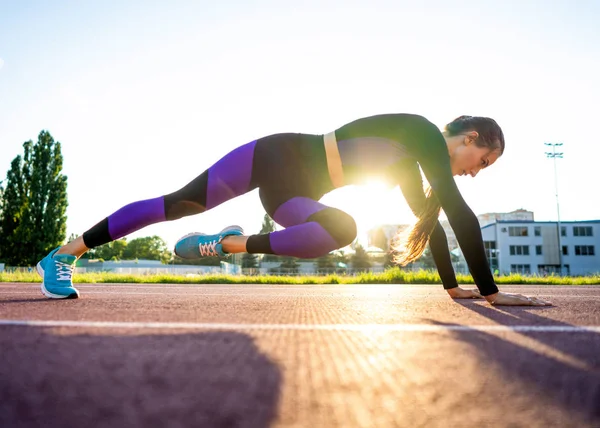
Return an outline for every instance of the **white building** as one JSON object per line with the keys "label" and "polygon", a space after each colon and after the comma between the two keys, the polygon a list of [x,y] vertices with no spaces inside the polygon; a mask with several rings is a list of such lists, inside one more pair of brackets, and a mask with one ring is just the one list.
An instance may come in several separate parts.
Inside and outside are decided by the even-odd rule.
{"label": "white building", "polygon": [[[477,216],[480,222],[485,248],[492,271],[507,274],[514,272],[530,274],[544,274],[558,272],[562,260],[564,275],[586,275],[600,273],[600,220],[573,222],[575,221],[561,222],[562,233],[560,238],[562,251],[559,256],[558,247],[557,222],[533,222],[533,213],[525,210],[518,210],[508,213],[489,213]],[[385,225],[369,231],[369,243],[388,250],[390,241],[398,229],[405,229],[408,225]],[[460,258],[454,263],[456,272],[468,273],[467,267],[453,232],[447,221],[441,221],[447,235],[449,250]]]}
{"label": "white building", "polygon": [[526,210],[521,208],[510,212],[504,213],[488,213],[476,215],[481,227],[483,227],[489,224],[494,223],[498,221],[534,221],[534,212]]}
{"label": "white building", "polygon": [[598,251],[600,244],[600,220],[573,222],[561,222],[561,232],[559,240],[557,222],[511,221],[504,221],[500,220],[482,227],[482,234],[487,255],[492,271],[498,270],[502,275],[514,272],[528,274],[543,274],[557,272],[562,261],[563,274],[570,275],[588,275],[600,272],[600,255]]}
{"label": "white building", "polygon": [[[523,209],[520,209],[505,213],[487,213],[476,215],[481,228],[489,224],[499,221],[534,221],[534,212]],[[449,220],[441,220],[440,223],[446,233],[449,249],[453,250],[459,247],[455,234],[448,221]]]}

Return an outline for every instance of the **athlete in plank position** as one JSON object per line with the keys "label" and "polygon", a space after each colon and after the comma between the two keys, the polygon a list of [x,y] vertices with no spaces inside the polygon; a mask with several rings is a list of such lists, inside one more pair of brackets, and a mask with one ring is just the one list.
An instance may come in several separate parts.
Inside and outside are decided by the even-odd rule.
{"label": "athlete in plank position", "polygon": [[[550,303],[534,297],[498,292],[485,254],[479,222],[461,195],[453,179],[455,175],[477,175],[480,170],[493,164],[503,153],[505,144],[502,130],[492,118],[461,116],[448,124],[443,132],[422,116],[407,114],[384,114],[358,119],[324,135],[296,134],[276,134],[256,140],[236,148],[184,187],[174,193],[128,204],[104,219],[73,241],[52,251],[38,265],[38,272],[43,275],[42,292],[50,298],[77,298],[79,294],[72,284],[72,274],[76,259],[90,249],[123,237],[150,224],[173,220],[207,211],[226,201],[257,188],[265,211],[285,229],[265,234],[245,236],[240,226],[231,226],[214,235],[194,233],[185,236],[176,243],[175,254],[187,259],[243,252],[282,255],[304,258],[318,257],[350,244],[357,234],[355,221],[348,213],[318,202],[321,197],[334,189],[375,177],[392,185],[398,185],[418,220],[397,260],[402,265],[420,258],[428,242],[445,289],[452,298],[484,298],[494,305],[546,305]],[[452,265],[445,234],[438,220],[440,208],[444,209],[479,291],[459,288]],[[426,196],[419,169],[421,168],[430,186]]]}

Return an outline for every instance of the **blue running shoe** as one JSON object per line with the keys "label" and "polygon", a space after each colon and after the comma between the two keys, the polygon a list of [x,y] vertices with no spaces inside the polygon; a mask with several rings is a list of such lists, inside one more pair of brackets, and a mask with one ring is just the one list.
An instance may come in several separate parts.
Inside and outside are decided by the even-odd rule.
{"label": "blue running shoe", "polygon": [[229,253],[224,252],[221,243],[222,239],[227,236],[234,235],[238,236],[243,235],[243,229],[239,226],[229,226],[217,234],[212,235],[196,232],[188,234],[179,239],[175,245],[174,251],[177,256],[186,259],[196,259],[207,256],[213,256],[228,257]]}
{"label": "blue running shoe", "polygon": [[43,259],[37,264],[36,268],[38,273],[43,279],[41,286],[41,291],[46,297],[54,299],[74,299],[79,297],[79,291],[73,287],[72,280],[73,271],[75,266],[76,256],[65,254],[55,254],[60,247],[52,251]]}

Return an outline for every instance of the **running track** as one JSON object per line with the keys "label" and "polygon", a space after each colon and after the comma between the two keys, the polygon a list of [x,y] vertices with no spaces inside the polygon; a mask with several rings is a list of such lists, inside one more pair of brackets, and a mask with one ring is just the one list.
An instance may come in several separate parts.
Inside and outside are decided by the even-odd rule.
{"label": "running track", "polygon": [[12,427],[468,427],[600,427],[600,286],[503,286],[502,290],[538,295],[555,303],[554,308],[491,307],[481,300],[451,300],[439,285],[105,285],[79,285],[81,300],[49,301],[41,295],[38,284],[0,284],[0,427]]}

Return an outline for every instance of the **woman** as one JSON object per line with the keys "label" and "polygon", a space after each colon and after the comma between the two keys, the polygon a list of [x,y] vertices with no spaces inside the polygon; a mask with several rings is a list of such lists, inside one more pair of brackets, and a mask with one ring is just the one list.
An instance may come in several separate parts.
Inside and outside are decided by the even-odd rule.
{"label": "woman", "polygon": [[[462,197],[453,179],[454,175],[476,175],[480,170],[493,164],[504,152],[504,137],[501,129],[494,120],[482,117],[461,116],[447,125],[443,133],[424,117],[406,114],[385,114],[358,119],[326,135],[278,134],[255,140],[232,151],[180,190],[157,198],[135,202],[120,209],[65,246],[55,249],[38,264],[38,272],[43,275],[42,292],[50,298],[75,298],[79,295],[71,281],[75,260],[91,248],[113,241],[153,223],[173,220],[209,210],[230,199],[257,188],[266,213],[286,229],[261,235],[245,236],[239,226],[231,226],[214,235],[194,233],[181,238],[175,246],[175,253],[184,259],[243,252],[284,255],[305,258],[319,257],[351,243],[357,235],[354,218],[341,210],[321,204],[318,200],[333,189],[374,177],[393,185],[400,185],[403,194],[418,219],[397,262],[406,264],[419,258],[428,241],[445,289],[454,298],[485,297],[488,302],[497,305],[549,305],[540,299],[499,292],[489,268],[477,219]],[[460,289],[455,278],[444,232],[437,219],[442,207],[454,231],[479,291]],[[419,166],[423,171],[431,187],[425,196]]]}

